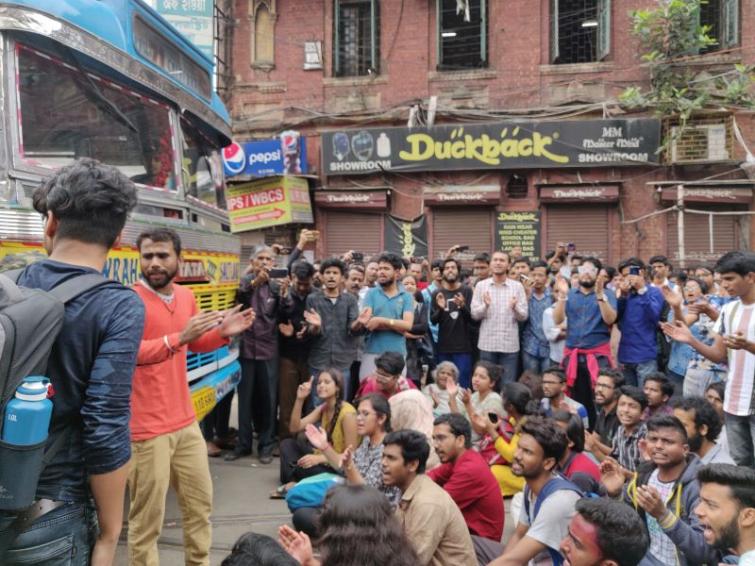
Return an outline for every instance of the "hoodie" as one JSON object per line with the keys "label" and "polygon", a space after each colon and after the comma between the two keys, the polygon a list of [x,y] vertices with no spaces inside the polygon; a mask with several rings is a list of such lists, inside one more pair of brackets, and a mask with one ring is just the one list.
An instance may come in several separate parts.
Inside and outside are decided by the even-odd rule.
{"label": "hoodie", "polygon": [[[671,513],[671,517],[660,520],[659,524],[664,532],[677,547],[677,564],[682,566],[712,563],[718,564],[719,555],[716,550],[705,542],[702,528],[694,511],[699,499],[699,484],[696,478],[700,462],[696,455],[690,454],[687,458],[687,465],[673,488],[666,507]],[[640,507],[637,498],[637,487],[646,485],[656,467],[651,461],[642,464],[624,490],[624,498],[627,503],[633,506],[643,520],[646,521],[645,511]],[[648,552],[642,560],[641,565],[661,564],[660,562]]]}

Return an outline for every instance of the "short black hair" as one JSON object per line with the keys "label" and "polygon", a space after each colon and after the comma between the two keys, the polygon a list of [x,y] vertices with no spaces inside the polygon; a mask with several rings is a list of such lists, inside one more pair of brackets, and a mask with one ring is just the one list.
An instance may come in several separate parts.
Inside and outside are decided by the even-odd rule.
{"label": "short black hair", "polygon": [[108,249],[112,247],[125,225],[128,215],[137,204],[137,194],[135,184],[116,168],[88,158],[82,158],[67,166],[61,168],[45,181],[34,191],[32,199],[34,209],[45,217],[51,211],[59,223],[56,237],[99,245]]}
{"label": "short black hair", "polygon": [[144,240],[149,240],[153,242],[171,242],[177,256],[180,256],[182,249],[182,245],[180,237],[177,232],[169,228],[155,228],[155,229],[144,231],[137,236],[136,245],[137,249],[141,252],[141,247]]}
{"label": "short black hair", "polygon": [[567,425],[566,432],[567,439],[572,442],[574,452],[584,452],[584,447],[585,433],[582,418],[578,415],[570,413],[571,412],[561,410],[554,413],[552,418],[557,422],[564,423]]}
{"label": "short black hair", "polygon": [[645,263],[640,259],[636,257],[630,257],[620,262],[618,266],[618,271],[621,272],[624,268],[632,266],[636,266],[644,271],[646,268]]}
{"label": "short black hair", "polygon": [[719,273],[735,273],[743,277],[750,273],[755,272],[755,253],[748,251],[733,251],[725,254],[719,258],[715,265],[714,270]]}
{"label": "short black hair", "polygon": [[305,260],[300,260],[295,262],[291,268],[291,272],[292,276],[299,280],[303,280],[310,279],[314,276],[315,270],[314,266]]}
{"label": "short black hair", "polygon": [[674,395],[674,386],[666,376],[666,375],[660,372],[652,372],[645,377],[645,381],[653,381],[659,384],[662,394],[670,398]]}
{"label": "short black hair", "polygon": [[617,271],[613,266],[603,266],[603,268],[606,272],[606,274],[609,280],[613,279],[616,275]]}
{"label": "short black hair", "polygon": [[699,484],[709,483],[713,483],[729,487],[733,498],[737,500],[741,507],[751,507],[755,508],[755,469],[750,467],[719,463],[706,465],[698,469],[697,477]]}
{"label": "short black hair", "polygon": [[598,373],[598,377],[602,376],[609,377],[613,382],[615,390],[620,390],[625,384],[625,379],[623,374],[621,370],[610,368],[606,368],[604,369],[600,368]]}
{"label": "short black hair", "polygon": [[323,273],[326,269],[334,267],[338,269],[341,273],[341,275],[345,275],[347,270],[345,263],[339,258],[331,257],[323,260],[320,266],[320,272]]}
{"label": "short black hair", "polygon": [[383,440],[383,446],[396,445],[400,447],[404,464],[414,461],[418,462],[417,474],[421,474],[425,472],[427,460],[429,456],[430,447],[424,434],[414,430],[402,430],[388,433]]}
{"label": "short black hair", "polygon": [[474,256],[473,261],[484,262],[489,264],[490,262],[490,254],[486,252],[481,252],[483,253],[479,253]]}
{"label": "short black hair", "polygon": [[642,390],[635,386],[625,385],[620,388],[620,394],[629,397],[641,405],[641,407],[643,410],[648,407],[648,402],[647,398]]}
{"label": "short black hair", "polygon": [[462,436],[464,437],[465,445],[466,448],[471,448],[471,436],[472,434],[470,422],[463,415],[456,413],[447,413],[436,417],[433,424],[437,426],[445,423],[449,428],[452,434],[457,437]]}
{"label": "short black hair", "polygon": [[649,547],[649,541],[644,522],[631,506],[608,498],[583,498],[576,502],[575,509],[586,521],[596,527],[598,545],[603,559],[615,561],[620,566],[636,566],[641,562]]}
{"label": "short black hair", "polygon": [[485,360],[480,360],[475,364],[474,368],[480,367],[484,369],[487,373],[493,383],[498,383],[503,376],[504,368],[501,366]]}
{"label": "short black hair", "polygon": [[363,402],[369,402],[377,415],[386,417],[385,423],[383,427],[384,431],[387,433],[391,432],[391,409],[389,401],[387,400],[385,396],[379,393],[370,393],[355,400],[353,405],[356,409]]}
{"label": "short black hair", "polygon": [[431,262],[431,269],[442,269],[443,264],[443,260],[439,259],[436,259]]}
{"label": "short black hair", "polygon": [[521,415],[532,415],[538,412],[540,405],[533,397],[532,391],[528,386],[523,383],[517,382],[504,383],[501,393],[504,407],[508,403]]}
{"label": "short black hair", "polygon": [[397,254],[392,252],[384,251],[378,255],[378,257],[374,260],[378,263],[386,263],[390,264],[393,269],[397,271],[401,270],[404,266],[403,259]]}
{"label": "short black hair", "polygon": [[566,375],[563,369],[557,366],[551,366],[543,371],[542,374],[544,377],[547,373],[558,377],[561,383],[566,383]]}
{"label": "short black hair", "polygon": [[403,372],[405,365],[404,357],[399,352],[387,351],[379,355],[375,360],[376,367],[393,376],[398,376]]}
{"label": "short black hair", "polygon": [[517,258],[512,262],[511,263],[512,267],[517,264],[523,263],[530,267],[530,263],[529,258],[523,256],[518,258]]}
{"label": "short black hair", "polygon": [[725,401],[725,394],[726,386],[725,382],[721,381],[712,383],[706,388],[705,392],[706,394],[708,390],[712,389],[717,392],[722,402]]}
{"label": "short black hair", "polygon": [[442,265],[441,270],[445,270],[446,265],[449,263],[453,263],[457,266],[457,271],[461,274],[462,270],[462,266],[460,262],[454,258],[452,257],[448,257],[443,260],[442,261]]}
{"label": "short black hair", "polygon": [[252,532],[248,532],[242,535],[235,543],[230,554],[222,561],[221,566],[296,566],[300,564],[284,550],[277,541],[269,536]]}
{"label": "short black hair", "polygon": [[671,263],[667,257],[663,255],[656,255],[654,256],[653,256],[649,259],[648,264],[651,265],[654,263],[661,263],[665,264],[669,269],[673,268]]}
{"label": "short black hair", "polygon": [[707,426],[707,431],[705,438],[714,443],[722,431],[723,424],[718,414],[711,404],[701,397],[687,397],[676,399],[672,406],[675,409],[679,409],[686,412],[694,411],[694,419],[695,427],[699,430],[703,425]]}
{"label": "short black hair", "polygon": [[582,258],[582,264],[586,263],[590,263],[595,266],[595,267],[598,271],[598,272],[602,269],[603,265],[601,261],[597,258],[592,256],[587,256]]}
{"label": "short black hair", "polygon": [[681,436],[686,444],[688,438],[686,430],[683,424],[677,417],[670,415],[659,415],[649,419],[646,424],[647,432],[657,432],[662,429],[675,429]]}
{"label": "short black hair", "polygon": [[566,433],[559,427],[553,419],[539,416],[531,416],[522,422],[520,429],[522,435],[526,434],[532,436],[541,447],[544,454],[544,459],[551,458],[555,459],[556,464],[561,460],[568,446]]}
{"label": "short black hair", "polygon": [[543,268],[548,269],[548,265],[545,261],[539,260],[537,261],[531,262],[530,266],[531,270],[533,270],[537,268]]}

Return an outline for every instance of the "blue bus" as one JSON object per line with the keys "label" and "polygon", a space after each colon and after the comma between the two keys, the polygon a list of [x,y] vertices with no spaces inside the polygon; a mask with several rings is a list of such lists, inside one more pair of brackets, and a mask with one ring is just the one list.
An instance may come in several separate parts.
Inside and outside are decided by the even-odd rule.
{"label": "blue bus", "polygon": [[[224,310],[233,306],[239,275],[240,240],[230,234],[220,150],[230,143],[230,117],[212,86],[213,63],[141,0],[20,0],[0,3],[0,102],[2,106],[0,148],[0,272],[43,258],[41,217],[31,208],[31,195],[46,175],[78,158],[87,156],[117,167],[138,185],[139,202],[121,237],[121,244],[108,258],[105,274],[129,286],[140,276],[135,239],[142,230],[159,226],[174,228],[181,236],[185,252],[178,282],[192,287],[200,309]],[[190,354],[188,372],[194,404],[199,420],[240,380],[237,348],[230,347],[208,354]]]}

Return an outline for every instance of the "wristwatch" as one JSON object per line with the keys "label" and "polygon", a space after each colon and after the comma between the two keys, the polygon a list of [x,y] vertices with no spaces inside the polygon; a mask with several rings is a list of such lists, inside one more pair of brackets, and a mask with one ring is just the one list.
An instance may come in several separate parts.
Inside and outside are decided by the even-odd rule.
{"label": "wristwatch", "polygon": [[599,301],[601,301],[605,302],[607,299],[605,295],[606,294],[601,294],[603,295],[596,295],[596,299]]}

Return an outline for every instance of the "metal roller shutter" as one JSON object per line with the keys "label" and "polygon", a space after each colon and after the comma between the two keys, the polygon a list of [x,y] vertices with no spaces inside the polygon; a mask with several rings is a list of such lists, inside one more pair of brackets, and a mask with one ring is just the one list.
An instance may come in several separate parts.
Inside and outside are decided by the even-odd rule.
{"label": "metal roller shutter", "polygon": [[350,250],[362,252],[367,258],[382,251],[382,235],[384,218],[382,214],[374,214],[334,211],[328,211],[326,215],[325,230],[325,238],[327,257],[338,256]]}
{"label": "metal roller shutter", "polygon": [[469,259],[478,253],[485,252],[490,253],[493,249],[492,232],[493,212],[492,208],[486,207],[478,208],[467,207],[463,208],[433,208],[432,256],[436,258],[441,256],[452,246],[457,244],[469,246],[469,250],[460,256],[464,263],[470,263]]}
{"label": "metal roller shutter", "polygon": [[[726,252],[739,249],[742,245],[740,235],[740,224],[743,220],[743,216],[707,215],[688,213],[684,214],[685,254],[688,265],[701,261],[706,262],[714,261]],[[667,223],[668,257],[675,265],[679,261],[677,212],[667,214]],[[718,212],[748,210],[746,206],[717,205],[690,203],[686,205],[691,208],[708,210],[712,212]],[[712,234],[713,246],[711,250],[711,234],[709,218],[712,218],[713,227]]]}
{"label": "metal roller shutter", "polygon": [[547,239],[545,253],[554,250],[558,242],[572,242],[576,245],[577,253],[584,256],[594,256],[604,261],[608,261],[610,248],[609,243],[609,213],[611,207],[603,205],[548,205],[547,210]]}

